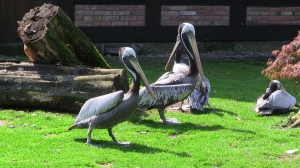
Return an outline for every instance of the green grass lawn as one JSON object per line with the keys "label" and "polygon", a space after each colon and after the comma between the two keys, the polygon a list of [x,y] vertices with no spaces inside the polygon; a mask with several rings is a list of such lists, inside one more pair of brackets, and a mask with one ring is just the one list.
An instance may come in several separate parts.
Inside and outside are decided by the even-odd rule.
{"label": "green grass lawn", "polygon": [[[284,153],[288,150],[300,148],[300,132],[299,128],[288,130],[280,127],[290,113],[268,116],[260,116],[252,110],[258,96],[264,93],[270,81],[261,75],[261,71],[264,67],[265,63],[241,62],[202,62],[205,76],[209,78],[211,85],[211,92],[209,101],[212,107],[211,109],[206,108],[204,112],[193,110],[189,113],[166,111],[166,117],[175,117],[182,123],[177,125],[165,125],[158,122],[159,118],[157,110],[148,110],[142,119],[137,116],[126,122],[120,124],[113,128],[114,134],[119,141],[131,141],[131,146],[118,146],[113,143],[106,130],[94,130],[92,134],[92,142],[101,144],[102,148],[85,145],[87,129],[78,129],[67,131],[68,127],[72,125],[76,116],[71,114],[37,110],[29,111],[2,109],[0,113],[0,167],[126,167],[231,167],[277,167],[299,167],[300,163],[299,154],[288,155]],[[140,57],[139,61],[150,83],[154,82],[164,71],[165,62],[156,60],[150,61]],[[292,95],[296,96],[298,92],[293,90],[294,82],[283,80],[283,85]],[[124,68],[117,58],[109,63],[113,68]],[[297,113],[298,109],[294,108],[291,112]]]}

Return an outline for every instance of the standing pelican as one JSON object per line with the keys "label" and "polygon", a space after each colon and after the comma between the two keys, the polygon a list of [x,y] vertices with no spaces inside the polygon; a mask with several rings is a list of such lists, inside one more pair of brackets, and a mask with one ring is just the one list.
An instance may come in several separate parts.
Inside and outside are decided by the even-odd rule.
{"label": "standing pelican", "polygon": [[288,111],[292,109],[295,105],[298,107],[298,103],[296,103],[296,99],[288,93],[286,91],[278,80],[272,80],[269,85],[270,86],[266,89],[266,93],[259,97],[256,106],[252,109],[255,111],[261,114],[271,114],[274,112],[279,112],[283,113]]}
{"label": "standing pelican", "polygon": [[136,55],[133,49],[128,47],[124,47],[119,50],[119,55],[124,64],[127,69],[131,74],[133,79],[133,85],[125,95],[123,91],[118,91],[105,95],[89,99],[85,103],[82,107],[75,121],[74,125],[69,128],[69,130],[76,128],[88,128],[87,137],[87,144],[91,144],[91,134],[93,129],[108,129],[108,133],[112,139],[116,144],[125,144],[117,141],[112,132],[112,128],[116,125],[129,119],[134,113],[139,101],[139,95],[140,79],[142,79],[149,92],[153,99],[155,99],[155,97],[152,90],[149,86],[149,84],[137,60]]}
{"label": "standing pelican", "polygon": [[[139,93],[140,99],[138,106],[141,109],[145,108],[149,110],[150,109],[157,108],[161,119],[164,123],[176,123],[177,120],[170,119],[166,119],[164,113],[164,109],[168,106],[175,103],[179,102],[187,98],[194,89],[197,82],[202,80],[204,77],[195,37],[195,31],[194,26],[188,23],[184,23],[179,26],[178,31],[178,35],[179,37],[170,56],[171,60],[174,54],[179,48],[182,42],[188,54],[189,60],[189,68],[187,72],[181,73],[167,72],[162,76],[154,83],[150,85],[155,94],[157,98],[156,102],[151,99],[146,88],[142,88]],[[205,88],[205,84],[202,82],[200,83],[204,86],[201,88]],[[201,79],[199,80],[199,76]]]}
{"label": "standing pelican", "polygon": [[[193,92],[188,96],[187,101],[188,104],[190,104],[186,106],[182,106],[184,101],[185,100],[182,100],[179,107],[177,108],[172,108],[174,109],[185,110],[190,108],[191,107],[192,107],[201,111],[204,111],[204,106],[207,105],[211,108],[210,104],[208,102],[210,90],[210,83],[208,79],[208,78],[205,77],[204,81],[206,88],[206,89],[202,89],[200,83],[198,81]],[[175,73],[184,73],[188,71],[189,67],[183,62],[181,58],[182,54],[184,48],[182,44],[181,45],[177,47],[180,48],[177,50],[175,54],[175,58],[173,67],[172,71]],[[165,68],[166,70],[169,63],[171,61],[169,60]],[[203,90],[205,91],[203,92],[202,90]]]}

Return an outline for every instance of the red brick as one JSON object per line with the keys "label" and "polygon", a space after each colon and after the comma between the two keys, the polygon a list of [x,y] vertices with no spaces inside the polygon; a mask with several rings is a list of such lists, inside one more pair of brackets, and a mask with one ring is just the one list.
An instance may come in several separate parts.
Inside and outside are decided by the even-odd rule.
{"label": "red brick", "polygon": [[196,15],[196,11],[181,11],[180,10],[179,15]]}
{"label": "red brick", "polygon": [[178,11],[162,11],[161,14],[163,16],[174,16],[178,15]]}
{"label": "red brick", "polygon": [[94,14],[93,11],[75,11],[75,16],[80,16],[93,15]]}
{"label": "red brick", "polygon": [[89,11],[92,10],[97,10],[97,6],[95,5],[85,5],[85,10]]}
{"label": "red brick", "polygon": [[119,20],[119,16],[102,16],[102,20],[105,21],[114,21]]}
{"label": "red brick", "polygon": [[187,6],[171,6],[171,10],[186,10],[187,8]]}
{"label": "red brick", "polygon": [[120,16],[120,20],[128,20],[132,21],[133,20],[137,20],[137,16]]}
{"label": "red brick", "polygon": [[115,11],[119,10],[120,5],[103,5],[103,10]]}
{"label": "red brick", "polygon": [[84,21],[100,21],[101,20],[101,16],[84,16]]}
{"label": "red brick", "polygon": [[119,9],[122,10],[135,10],[135,5],[119,5]]}
{"label": "red brick", "polygon": [[209,16],[213,15],[213,11],[197,11],[197,16]]}
{"label": "red brick", "polygon": [[220,6],[220,10],[225,11],[229,11],[230,9],[230,7],[228,6]]}
{"label": "red brick", "polygon": [[130,11],[130,15],[143,16],[145,15],[145,11]]}
{"label": "red brick", "polygon": [[205,20],[215,21],[216,20],[222,20],[222,16],[205,16]]}
{"label": "red brick", "polygon": [[94,15],[98,15],[105,16],[112,15],[112,11],[94,11]]}
{"label": "red brick", "polygon": [[100,11],[104,10],[105,6],[106,5],[96,5],[96,7],[97,9],[95,10]]}
{"label": "red brick", "polygon": [[261,11],[247,11],[247,15],[261,15]]}
{"label": "red brick", "polygon": [[274,11],[261,11],[260,14],[263,15],[276,15],[278,13]]}
{"label": "red brick", "polygon": [[204,7],[202,6],[187,6],[187,10],[196,10],[194,11],[200,10],[204,10]]}
{"label": "red brick", "polygon": [[113,15],[129,15],[130,13],[130,11],[113,11]]}
{"label": "red brick", "polygon": [[129,25],[129,21],[113,21],[112,24],[112,26],[128,26]]}
{"label": "red brick", "polygon": [[112,26],[111,22],[109,21],[95,21],[93,24],[93,26]]}
{"label": "red brick", "polygon": [[177,21],[175,20],[179,21],[180,19],[180,21],[187,20],[203,20],[203,17],[201,16],[171,16],[171,20]]}
{"label": "red brick", "polygon": [[291,11],[283,11],[282,10],[281,15],[288,16],[293,16],[293,12]]}
{"label": "red brick", "polygon": [[229,16],[229,11],[213,11],[213,15],[214,15],[217,16],[215,15],[225,16]]}

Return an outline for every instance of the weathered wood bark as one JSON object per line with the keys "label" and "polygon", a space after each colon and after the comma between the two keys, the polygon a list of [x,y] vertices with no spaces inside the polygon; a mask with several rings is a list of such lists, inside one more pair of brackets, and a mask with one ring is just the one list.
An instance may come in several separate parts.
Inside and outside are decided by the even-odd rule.
{"label": "weathered wood bark", "polygon": [[82,32],[64,12],[57,6],[50,4],[45,4],[40,7],[36,7],[29,12],[24,15],[22,21],[18,21],[19,26],[18,29],[18,33],[20,37],[24,43],[24,50],[29,59],[33,62],[38,63],[53,63],[57,62],[68,63],[79,65],[81,64],[98,67],[106,68],[110,68],[106,61],[93,44]]}
{"label": "weathered wood bark", "polygon": [[129,88],[126,74],[126,70],[120,69],[107,69],[93,68],[85,66],[70,66],[52,65],[29,63],[11,63],[0,63],[0,107],[8,108],[15,107],[13,108],[19,107],[23,108],[26,107],[33,108],[52,109],[61,111],[78,113],[84,102],[90,98],[110,93],[117,90],[128,91]]}
{"label": "weathered wood bark", "polygon": [[288,122],[287,127],[290,128],[299,127],[300,125],[300,111],[298,111],[298,113],[290,118]]}

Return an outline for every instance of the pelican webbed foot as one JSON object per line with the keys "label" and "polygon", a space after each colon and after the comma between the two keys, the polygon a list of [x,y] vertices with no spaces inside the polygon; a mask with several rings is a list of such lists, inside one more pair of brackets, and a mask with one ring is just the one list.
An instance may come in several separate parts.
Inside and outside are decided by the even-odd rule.
{"label": "pelican webbed foot", "polygon": [[109,135],[112,139],[114,143],[118,145],[129,146],[130,144],[130,142],[121,142],[117,141],[117,140],[114,136],[112,132],[112,128],[109,128],[108,131]]}
{"label": "pelican webbed foot", "polygon": [[164,122],[161,118],[159,121],[159,122],[170,125],[174,124],[178,124],[182,123],[180,122],[175,118],[167,118]]}
{"label": "pelican webbed foot", "polygon": [[87,145],[94,146],[94,147],[101,148],[103,146],[99,144],[96,144],[89,142],[84,143]]}

